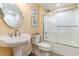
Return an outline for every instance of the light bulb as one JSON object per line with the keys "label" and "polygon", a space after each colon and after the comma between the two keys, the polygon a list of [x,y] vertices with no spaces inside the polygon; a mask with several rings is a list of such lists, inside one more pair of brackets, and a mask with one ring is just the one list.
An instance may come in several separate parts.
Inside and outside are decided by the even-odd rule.
{"label": "light bulb", "polygon": [[56,6],[60,6],[60,3],[57,3]]}

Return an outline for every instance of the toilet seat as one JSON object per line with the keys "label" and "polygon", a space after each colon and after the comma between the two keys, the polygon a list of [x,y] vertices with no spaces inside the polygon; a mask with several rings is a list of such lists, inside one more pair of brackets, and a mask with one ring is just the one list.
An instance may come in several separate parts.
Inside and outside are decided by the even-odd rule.
{"label": "toilet seat", "polygon": [[46,51],[50,51],[50,46],[51,48],[50,44],[43,42],[39,43],[36,45],[38,46],[40,50]]}
{"label": "toilet seat", "polygon": [[43,42],[39,43],[38,42],[38,46],[48,48],[51,46],[47,43]]}

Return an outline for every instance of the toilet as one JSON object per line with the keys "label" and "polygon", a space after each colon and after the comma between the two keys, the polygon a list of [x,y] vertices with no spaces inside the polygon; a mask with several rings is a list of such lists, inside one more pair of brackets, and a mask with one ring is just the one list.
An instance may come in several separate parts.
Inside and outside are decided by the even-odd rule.
{"label": "toilet", "polygon": [[36,47],[35,48],[35,54],[39,56],[49,56],[50,46],[51,48],[50,44],[47,43],[43,41],[42,43],[41,40],[40,35],[41,34],[37,33],[34,35],[33,43]]}

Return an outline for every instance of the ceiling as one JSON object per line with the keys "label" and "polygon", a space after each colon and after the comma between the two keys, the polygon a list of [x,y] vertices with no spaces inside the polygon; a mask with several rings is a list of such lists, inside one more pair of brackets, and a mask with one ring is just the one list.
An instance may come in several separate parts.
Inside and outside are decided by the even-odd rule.
{"label": "ceiling", "polygon": [[57,3],[40,3],[40,4],[44,9],[52,11],[50,10],[52,10],[62,7],[67,6],[72,4],[74,3],[59,3],[61,4],[57,6]]}

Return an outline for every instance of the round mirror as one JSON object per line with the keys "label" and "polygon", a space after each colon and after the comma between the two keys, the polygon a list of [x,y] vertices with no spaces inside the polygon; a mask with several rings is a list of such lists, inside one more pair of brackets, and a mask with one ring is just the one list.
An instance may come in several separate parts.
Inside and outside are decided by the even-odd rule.
{"label": "round mirror", "polygon": [[19,28],[17,27],[21,26],[23,17],[20,9],[16,4],[4,3],[2,3],[1,6],[2,9],[4,14],[4,20],[7,24],[9,26],[13,28]]}

